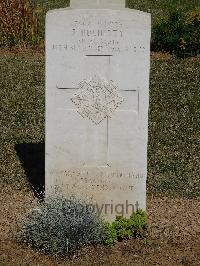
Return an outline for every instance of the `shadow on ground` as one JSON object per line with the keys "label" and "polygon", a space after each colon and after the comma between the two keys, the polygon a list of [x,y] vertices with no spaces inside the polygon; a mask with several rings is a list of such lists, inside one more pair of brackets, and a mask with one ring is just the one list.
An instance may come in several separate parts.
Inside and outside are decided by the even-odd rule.
{"label": "shadow on ground", "polygon": [[44,197],[45,177],[45,144],[43,143],[23,143],[21,144],[17,144],[15,145],[15,149],[25,171],[28,180],[35,194],[38,198],[42,198]]}

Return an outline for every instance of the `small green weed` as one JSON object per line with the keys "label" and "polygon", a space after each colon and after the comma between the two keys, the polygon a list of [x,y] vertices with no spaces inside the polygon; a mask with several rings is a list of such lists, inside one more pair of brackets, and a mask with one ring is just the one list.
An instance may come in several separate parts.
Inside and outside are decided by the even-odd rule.
{"label": "small green weed", "polygon": [[147,213],[141,210],[136,211],[138,212],[133,213],[129,219],[121,216],[116,217],[116,220],[110,224],[106,224],[107,237],[105,241],[105,245],[111,246],[118,241],[121,241],[125,239],[129,239],[132,237],[142,237],[145,235],[147,227],[148,221]]}
{"label": "small green weed", "polygon": [[152,241],[147,238],[145,238],[144,241],[145,246],[151,246],[152,245]]}

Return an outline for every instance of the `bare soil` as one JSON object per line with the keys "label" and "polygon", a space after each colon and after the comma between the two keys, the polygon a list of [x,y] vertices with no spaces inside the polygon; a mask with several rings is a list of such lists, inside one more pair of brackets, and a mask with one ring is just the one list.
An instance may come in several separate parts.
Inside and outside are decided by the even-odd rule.
{"label": "bare soil", "polygon": [[195,199],[160,197],[149,197],[148,200],[149,226],[150,226],[148,240],[140,239],[134,239],[121,242],[110,248],[102,246],[92,247],[82,249],[79,254],[70,259],[66,257],[64,258],[55,258],[39,253],[24,246],[17,242],[16,237],[17,230],[20,226],[20,219],[34,206],[35,202],[33,194],[24,190],[18,190],[10,186],[2,186],[0,198],[1,202],[0,235],[1,239],[0,252],[0,265],[171,265],[186,265],[190,266],[195,265],[200,265],[200,201]]}

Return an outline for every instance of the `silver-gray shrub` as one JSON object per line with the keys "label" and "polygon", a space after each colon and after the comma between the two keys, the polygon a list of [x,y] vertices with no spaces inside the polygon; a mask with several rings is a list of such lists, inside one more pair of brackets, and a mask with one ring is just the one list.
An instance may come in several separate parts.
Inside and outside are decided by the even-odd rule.
{"label": "silver-gray shrub", "polygon": [[47,253],[56,255],[66,253],[71,254],[77,251],[80,247],[92,244],[95,244],[104,242],[106,233],[104,223],[87,204],[74,198],[67,199],[61,196],[54,196],[48,198],[35,209],[24,219],[23,226],[19,235],[21,240],[31,247],[44,252]]}

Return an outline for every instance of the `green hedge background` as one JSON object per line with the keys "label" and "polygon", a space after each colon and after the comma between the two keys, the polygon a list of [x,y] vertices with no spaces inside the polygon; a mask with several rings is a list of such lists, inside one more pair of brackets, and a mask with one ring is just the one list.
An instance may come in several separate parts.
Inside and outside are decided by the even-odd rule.
{"label": "green hedge background", "polygon": [[[127,5],[128,7],[152,13],[152,51],[169,52],[179,57],[195,56],[199,54],[200,40],[200,0],[194,0],[187,1],[183,0],[150,0],[127,0]],[[0,34],[0,48],[11,47],[25,47],[29,46],[34,47],[44,47],[44,39],[45,17],[46,12],[51,9],[60,8],[69,6],[69,0],[8,0],[0,2],[0,24],[2,30]]]}

